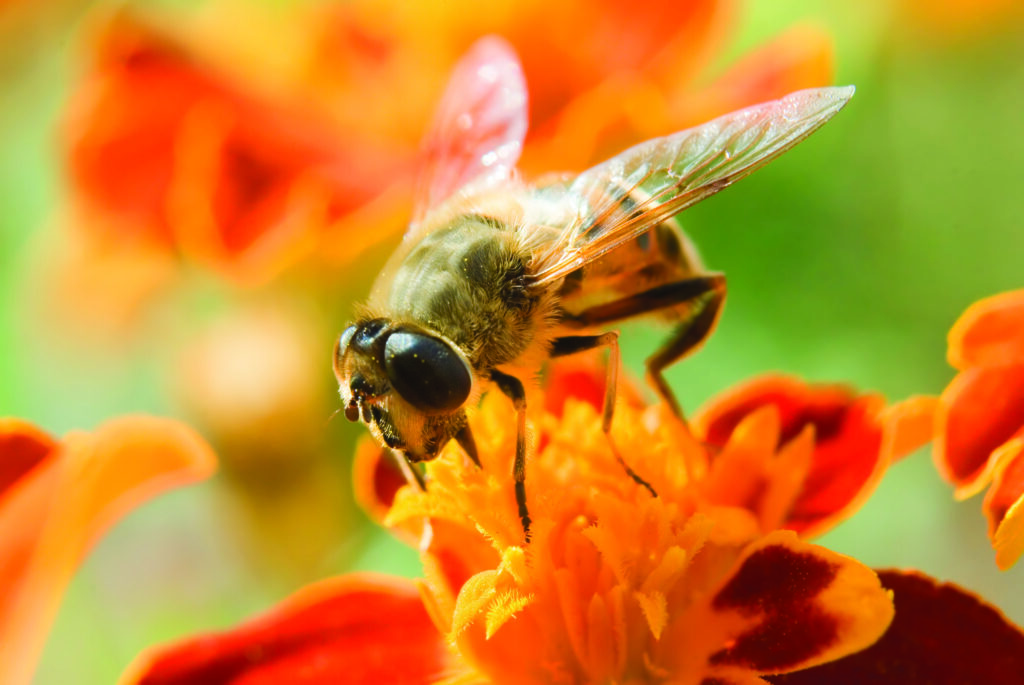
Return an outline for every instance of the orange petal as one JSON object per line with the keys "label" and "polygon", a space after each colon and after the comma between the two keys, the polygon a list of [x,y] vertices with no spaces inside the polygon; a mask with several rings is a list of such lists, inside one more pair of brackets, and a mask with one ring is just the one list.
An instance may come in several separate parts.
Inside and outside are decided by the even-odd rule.
{"label": "orange petal", "polygon": [[999,367],[975,367],[959,373],[941,395],[935,431],[934,458],[940,474],[957,487],[957,496],[963,498],[976,493],[988,483],[993,473],[995,462],[991,458],[992,453],[1024,426],[1024,364]]}
{"label": "orange petal", "polygon": [[[65,587],[91,543],[118,518],[147,499],[168,488],[208,476],[215,467],[215,456],[199,435],[181,423],[166,419],[137,416],[116,419],[104,424],[91,433],[75,432],[53,446],[51,454],[0,495],[0,589],[4,597],[0,613],[0,681],[7,683],[28,682]],[[23,424],[7,422],[1,426],[9,432],[23,430]],[[36,437],[39,448],[48,443]]]}
{"label": "orange petal", "polygon": [[914,452],[932,440],[936,415],[939,407],[938,397],[923,396],[914,396],[885,408],[879,416],[885,428],[885,448],[894,462]]}
{"label": "orange petal", "polygon": [[889,455],[883,448],[883,427],[879,417],[882,401],[877,395],[856,396],[847,388],[836,385],[809,385],[797,379],[781,376],[764,376],[744,384],[713,400],[695,416],[693,423],[695,433],[711,445],[722,446],[745,416],[764,406],[775,406],[781,419],[780,445],[800,434],[808,426],[814,426],[815,446],[812,463],[807,478],[789,511],[785,526],[807,536],[819,534],[842,518],[872,490],[889,463]]}
{"label": "orange petal", "polygon": [[1018,290],[989,297],[973,303],[959,318],[948,333],[948,361],[955,368],[963,370],[971,366],[982,366],[1012,364],[1024,357],[1024,290]]}
{"label": "orange petal", "polygon": [[695,94],[674,89],[668,91],[681,94],[671,105],[675,117],[693,122],[704,121],[724,113],[776,98],[800,89],[829,85],[834,79],[834,48],[831,35],[822,28],[811,24],[800,24],[792,27],[769,42],[746,55],[723,75],[704,90]]}
{"label": "orange petal", "polygon": [[732,433],[726,446],[715,456],[709,473],[699,481],[702,492],[712,504],[743,508],[755,514],[760,522],[762,531],[769,532],[781,527],[805,481],[810,467],[813,450],[813,432],[809,428],[793,439],[782,450],[777,449],[781,427],[778,412],[774,405],[766,405],[755,410],[745,417]]}
{"label": "orange petal", "polygon": [[1016,437],[999,448],[994,456],[998,463],[992,485],[985,497],[983,508],[989,522],[989,534],[996,552],[996,561],[999,568],[1006,570],[1016,562],[1024,551],[1024,427]]}
{"label": "orange petal", "polygon": [[883,571],[878,573],[884,586],[894,593],[895,619],[883,637],[868,649],[836,661],[795,673],[766,677],[768,681],[777,685],[902,685],[922,683],[933,685],[962,685],[966,683],[1005,684],[1024,682],[1024,633],[998,611],[970,593],[952,584],[944,584],[917,572]]}
{"label": "orange petal", "polygon": [[672,673],[692,672],[693,666],[683,663],[694,658],[696,645],[716,645],[708,658],[706,677],[723,677],[728,683],[728,672],[745,671],[760,674],[786,672],[824,663],[864,649],[883,634],[893,617],[892,600],[873,571],[849,558],[799,540],[793,532],[779,530],[750,545],[721,587],[710,597],[708,605],[695,609],[684,625],[690,634],[667,635],[661,639],[665,649],[678,651],[679,671],[669,668]]}
{"label": "orange petal", "polygon": [[390,683],[409,685],[434,683],[446,674],[449,657],[447,647],[425,611],[413,581],[370,574],[356,574],[325,580],[302,589],[265,614],[228,631],[190,638],[173,645],[154,648],[141,654],[122,677],[121,684],[162,685],[204,683],[245,683],[249,685],[267,685],[278,683],[332,684],[337,683]]}

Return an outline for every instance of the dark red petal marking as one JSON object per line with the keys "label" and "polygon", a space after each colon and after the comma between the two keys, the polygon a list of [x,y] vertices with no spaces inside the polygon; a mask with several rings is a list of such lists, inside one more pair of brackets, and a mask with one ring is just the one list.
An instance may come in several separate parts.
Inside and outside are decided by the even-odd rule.
{"label": "dark red petal marking", "polygon": [[13,430],[9,432],[0,430],[0,495],[39,464],[45,460],[54,447],[54,443],[46,438],[43,434],[26,433]]}
{"label": "dark red petal marking", "polygon": [[731,580],[713,599],[714,609],[732,609],[748,615],[786,610],[793,605],[812,600],[832,582],[838,570],[836,566],[812,554],[798,552],[782,545],[771,545],[758,550],[749,556]]}
{"label": "dark red petal marking", "polygon": [[800,602],[787,608],[785,613],[773,614],[753,629],[741,635],[731,647],[712,654],[710,662],[715,665],[728,665],[743,666],[760,671],[775,671],[788,669],[808,660],[836,643],[839,638],[839,626],[837,618],[810,602]]}
{"label": "dark red petal marking", "polygon": [[774,405],[779,412],[782,433],[780,443],[785,442],[797,436],[807,424],[815,425],[817,440],[822,441],[830,439],[840,432],[847,409],[856,399],[850,390],[837,386],[810,386],[794,378],[780,377],[765,377],[743,386],[735,396],[724,399],[722,408],[712,407],[712,419],[707,423],[705,441],[718,446],[724,446],[734,430],[745,417],[757,409],[767,405]]}
{"label": "dark red petal marking", "polygon": [[815,446],[812,466],[802,490],[789,515],[786,527],[799,531],[840,510],[856,497],[874,472],[881,457],[882,427],[875,419],[871,406],[871,398],[866,398],[845,408],[840,423],[832,429],[831,437],[825,438],[820,432],[820,424],[816,423]]}
{"label": "dark red petal marking", "polygon": [[894,591],[896,612],[894,620],[886,634],[870,648],[842,659],[794,673],[764,677],[777,685],[895,685],[987,685],[1024,683],[1024,632],[1010,622],[997,610],[955,585],[940,583],[924,575],[911,572],[887,571],[879,573],[884,586]]}
{"label": "dark red petal marking", "polygon": [[765,615],[765,619],[739,637],[731,646],[712,655],[711,662],[716,665],[739,665],[763,672],[790,668],[825,650],[839,639],[838,619],[812,601],[835,580],[838,567],[811,554],[798,552],[781,545],[772,545],[761,549],[750,556],[729,583],[714,598],[713,605],[717,610],[732,609],[749,616]]}
{"label": "dark red petal marking", "polygon": [[228,632],[194,638],[155,654],[131,682],[147,685],[199,685],[301,683],[309,685],[370,682],[425,685],[443,676],[446,653],[445,643],[429,618],[413,585],[364,577],[344,577],[305,589],[299,599],[288,600],[272,613]]}

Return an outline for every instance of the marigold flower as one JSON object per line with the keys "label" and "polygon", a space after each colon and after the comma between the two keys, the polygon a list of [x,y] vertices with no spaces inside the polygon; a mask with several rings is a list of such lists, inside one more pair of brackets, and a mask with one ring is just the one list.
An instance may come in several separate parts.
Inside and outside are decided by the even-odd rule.
{"label": "marigold flower", "polygon": [[0,681],[13,685],[29,682],[62,593],[82,557],[100,534],[126,512],[163,490],[208,476],[215,467],[215,456],[197,433],[176,421],[132,415],[107,422],[92,432],[72,432],[59,441],[27,423],[13,418],[0,419]]}
{"label": "marigold flower", "polygon": [[996,564],[1003,569],[1011,567],[1024,551],[1024,289],[986,298],[970,306],[950,330],[948,342],[949,363],[960,371],[942,394],[935,427],[934,458],[940,474],[956,487],[955,494],[960,499],[967,498],[990,486],[983,505],[989,524],[989,534],[996,552]]}
{"label": "marigold flower", "polygon": [[[391,597],[411,597],[409,586],[387,589],[379,578],[353,577],[295,597],[276,611],[238,630],[146,653],[127,674],[125,683],[183,683],[211,673],[260,683],[298,671],[310,682],[328,682],[366,664],[341,642],[344,635],[373,635],[372,660],[386,654],[388,683],[757,683],[761,676],[810,668],[858,652],[878,640],[892,620],[892,600],[874,572],[853,560],[801,540],[794,532],[770,528],[762,507],[743,497],[729,497],[716,465],[749,461],[758,446],[766,463],[813,463],[816,445],[812,427],[781,439],[783,425],[770,392],[720,445],[704,445],[662,407],[645,408],[636,400],[619,401],[611,439],[622,455],[659,493],[656,498],[626,475],[601,427],[600,413],[584,384],[552,389],[562,400],[545,412],[535,408],[526,488],[533,521],[531,541],[525,545],[511,479],[516,428],[506,398],[490,393],[471,419],[483,468],[476,468],[454,442],[428,468],[427,492],[403,486],[396,494],[385,479],[363,484],[363,499],[375,504],[387,524],[420,544],[426,577],[418,584],[424,610],[405,605],[387,628],[376,627],[374,608]],[[825,438],[864,446],[863,433],[907,430],[919,437],[917,422],[885,423],[873,400],[870,415],[881,427],[853,412],[871,431],[852,428]],[[361,446],[356,478],[365,481],[383,472],[380,448]],[[772,485],[776,510],[788,511],[805,490]],[[908,446],[920,440],[890,435],[866,447],[884,452],[883,444]],[[396,642],[417,641],[415,649],[430,656],[425,662],[405,657]],[[761,468],[770,480],[789,483],[792,473]],[[579,367],[567,374],[552,374],[558,384],[586,376]],[[841,395],[844,413],[859,405],[854,395]],[[434,632],[422,629],[424,614],[431,619]],[[772,378],[770,388],[789,387]]]}

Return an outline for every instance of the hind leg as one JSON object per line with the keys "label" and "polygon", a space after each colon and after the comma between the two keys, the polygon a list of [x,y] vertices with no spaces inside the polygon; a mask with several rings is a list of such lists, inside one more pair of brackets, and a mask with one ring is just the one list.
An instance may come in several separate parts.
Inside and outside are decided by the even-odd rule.
{"label": "hind leg", "polygon": [[646,362],[648,382],[651,384],[677,417],[684,419],[682,408],[670,387],[664,379],[663,370],[696,349],[708,336],[715,326],[723,304],[726,291],[724,277],[708,283],[709,289],[706,293],[695,299],[689,316],[677,326],[665,342]]}
{"label": "hind leg", "polygon": [[646,362],[648,380],[662,399],[667,403],[674,413],[682,419],[683,413],[677,399],[663,377],[662,370],[692,351],[704,341],[712,330],[720,313],[726,292],[725,275],[714,273],[695,277],[657,286],[646,291],[587,309],[566,321],[569,325],[591,326],[618,321],[638,315],[683,306],[685,314],[668,339]]}

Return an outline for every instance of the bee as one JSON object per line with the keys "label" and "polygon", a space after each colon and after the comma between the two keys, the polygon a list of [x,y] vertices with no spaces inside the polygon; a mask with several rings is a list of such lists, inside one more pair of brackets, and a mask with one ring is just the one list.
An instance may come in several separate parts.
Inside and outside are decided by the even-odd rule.
{"label": "bee", "polygon": [[[452,438],[479,467],[476,447],[465,413],[492,386],[510,398],[516,412],[517,434],[513,472],[518,511],[527,540],[531,521],[525,493],[526,439],[526,397],[523,380],[537,373],[546,360],[601,347],[609,349],[602,427],[608,434],[612,421],[618,363],[618,333],[604,327],[635,316],[652,313],[675,324],[667,340],[646,362],[647,378],[661,398],[682,418],[680,407],[662,374],[664,369],[699,346],[715,326],[726,292],[724,275],[707,270],[673,218],[683,210],[739,180],[797,144],[837,113],[853,95],[853,86],[806,90],[726,115],[694,128],[644,142],[578,175],[550,175],[528,185],[514,171],[527,129],[527,89],[515,51],[500,38],[481,38],[457,64],[425,140],[425,162],[412,220],[402,241],[374,283],[368,302],[336,341],[332,361],[347,419],[365,422],[377,440],[395,454],[408,480],[426,486],[415,464],[433,459]],[[655,491],[619,457],[628,474],[655,495]]]}

